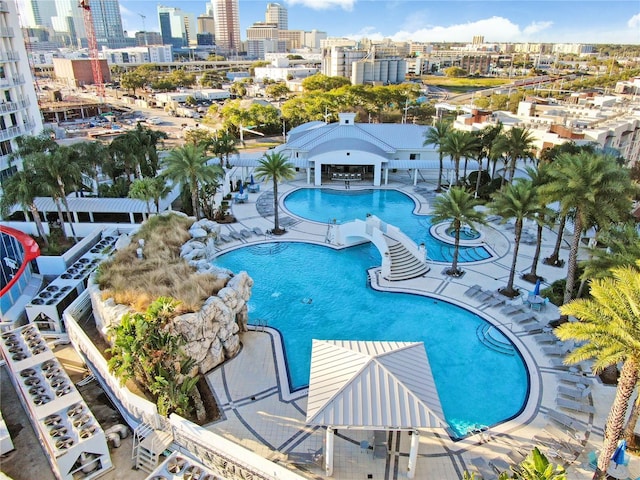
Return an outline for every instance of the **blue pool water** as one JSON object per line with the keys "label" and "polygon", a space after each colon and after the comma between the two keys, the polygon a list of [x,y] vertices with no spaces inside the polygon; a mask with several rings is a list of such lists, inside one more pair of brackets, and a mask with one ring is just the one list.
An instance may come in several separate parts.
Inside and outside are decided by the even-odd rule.
{"label": "blue pool water", "polygon": [[[411,341],[424,342],[447,421],[457,435],[464,436],[470,427],[478,425],[492,425],[517,415],[524,403],[528,390],[528,375],[521,356],[504,336],[477,315],[448,303],[416,295],[378,292],[367,286],[367,269],[381,264],[379,251],[371,243],[338,251],[321,245],[285,242],[254,245],[232,251],[217,258],[215,264],[237,271],[245,270],[255,281],[249,307],[250,323],[265,323],[281,332],[288,364],[289,384],[294,390],[308,385],[312,339]],[[485,334],[492,338],[491,342],[483,341]],[[502,345],[498,349],[489,343]]]}
{"label": "blue pool water", "polygon": [[[344,190],[303,188],[297,190],[286,196],[284,203],[287,210],[300,217],[314,221],[326,223],[336,220],[339,224],[357,219],[365,220],[367,213],[374,214],[384,221],[399,228],[417,243],[424,242],[427,249],[427,255],[430,260],[440,262],[452,262],[453,245],[442,242],[431,236],[429,232],[431,225],[431,216],[412,214],[416,204],[408,195],[395,190]],[[470,262],[488,259],[492,255],[483,247],[460,246],[458,262]]]}

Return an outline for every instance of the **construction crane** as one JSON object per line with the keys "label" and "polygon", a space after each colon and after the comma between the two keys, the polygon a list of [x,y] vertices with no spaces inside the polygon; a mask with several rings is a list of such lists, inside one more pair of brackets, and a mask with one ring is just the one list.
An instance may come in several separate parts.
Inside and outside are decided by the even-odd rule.
{"label": "construction crane", "polygon": [[146,16],[140,13],[138,13],[142,20],[142,24],[144,35],[145,46],[148,46],[147,33],[145,25],[145,22]]}
{"label": "construction crane", "polygon": [[91,9],[89,4],[90,0],[79,0],[78,7],[82,9],[84,24],[88,43],[90,60],[91,62],[94,83],[96,88],[96,92],[102,103],[105,95],[105,90],[101,66],[98,56],[98,49],[93,20]]}

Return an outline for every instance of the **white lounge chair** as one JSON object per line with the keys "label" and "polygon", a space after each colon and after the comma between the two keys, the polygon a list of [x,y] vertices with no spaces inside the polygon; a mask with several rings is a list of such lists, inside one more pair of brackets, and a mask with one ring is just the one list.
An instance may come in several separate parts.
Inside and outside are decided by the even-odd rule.
{"label": "white lounge chair", "polygon": [[251,233],[250,231],[246,229],[241,229],[239,233],[243,238],[247,239],[251,237]]}
{"label": "white lounge chair", "polygon": [[554,334],[550,332],[546,332],[540,334],[535,337],[536,341],[541,344],[555,344],[559,342],[559,341],[558,337]]}
{"label": "white lounge chair", "polygon": [[470,461],[483,480],[493,480],[497,478],[496,474],[491,468],[485,459],[481,457],[474,457]]}
{"label": "white lounge chair", "polygon": [[242,237],[239,232],[233,231],[232,230],[229,234],[231,238],[235,239],[236,240],[242,240]]}
{"label": "white lounge chair", "polygon": [[499,458],[495,458],[489,461],[489,465],[499,474],[503,472],[510,472],[510,464],[504,460]]}
{"label": "white lounge chair", "polygon": [[567,343],[563,342],[554,345],[542,348],[542,350],[546,355],[564,356],[570,351],[572,350],[574,345],[571,341]]}
{"label": "white lounge chair", "polygon": [[524,323],[532,321],[537,320],[537,317],[531,312],[522,312],[522,313],[514,315],[512,318],[512,320],[518,323]]}
{"label": "white lounge chair", "polygon": [[580,401],[586,398],[591,392],[591,387],[587,386],[582,388],[579,386],[574,387],[570,387],[559,385],[558,388],[558,393],[576,400]]}
{"label": "white lounge chair", "polygon": [[482,289],[480,285],[476,284],[467,289],[464,293],[465,296],[472,297],[482,291]]}
{"label": "white lounge chair", "polygon": [[488,300],[493,297],[494,292],[485,290],[482,290],[476,294],[474,298],[475,298],[482,303],[486,302]]}
{"label": "white lounge chair", "polygon": [[559,424],[567,428],[577,431],[580,427],[576,420],[565,414],[556,410],[549,410],[547,415],[549,419],[554,421]]}
{"label": "white lounge chair", "polygon": [[506,299],[499,294],[496,294],[486,301],[486,305],[490,307],[495,307],[506,304],[505,303]]}
{"label": "white lounge chair", "polygon": [[587,386],[591,385],[592,379],[583,375],[578,373],[566,372],[562,372],[557,375],[558,379],[564,382],[576,385],[582,385]]}
{"label": "white lounge chair", "polygon": [[253,227],[255,228],[252,228],[253,233],[258,236],[263,236],[264,234],[262,230],[258,227]]}
{"label": "white lounge chair", "polygon": [[501,313],[508,315],[512,315],[516,314],[525,313],[523,307],[522,309],[522,305],[518,305],[510,304],[500,310]]}
{"label": "white lounge chair", "polygon": [[525,325],[522,327],[524,331],[528,333],[532,333],[541,332],[548,328],[547,323],[538,321],[537,322],[527,325]]}
{"label": "white lounge chair", "polygon": [[229,236],[228,235],[220,233],[218,236],[219,239],[223,242],[227,243],[233,240]]}
{"label": "white lounge chair", "polygon": [[556,402],[559,407],[583,413],[591,414],[595,414],[595,408],[591,405],[571,400],[566,399],[561,397],[557,397]]}

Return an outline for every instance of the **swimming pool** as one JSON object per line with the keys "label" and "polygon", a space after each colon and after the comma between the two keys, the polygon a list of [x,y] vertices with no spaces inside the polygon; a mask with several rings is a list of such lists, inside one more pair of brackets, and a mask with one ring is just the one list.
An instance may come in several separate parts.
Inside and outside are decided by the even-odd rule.
{"label": "swimming pool", "polygon": [[311,244],[282,242],[262,244],[240,248],[216,258],[216,264],[234,271],[246,270],[255,281],[249,307],[249,323],[265,323],[281,331],[288,367],[289,382],[292,390],[308,386],[312,339],[412,341],[424,342],[446,418],[456,435],[464,436],[472,426],[493,425],[518,415],[527,397],[529,381],[528,374],[520,354],[504,336],[479,316],[449,303],[422,296],[374,291],[367,284],[367,269],[381,264],[379,251],[371,243],[341,250]]}
{"label": "swimming pool", "polygon": [[[364,221],[367,213],[375,215],[384,221],[397,227],[417,243],[425,242],[428,259],[437,262],[452,262],[454,245],[435,239],[429,232],[431,225],[431,216],[412,214],[416,204],[409,196],[396,190],[346,190],[301,188],[285,196],[284,203],[287,210],[300,217],[318,222],[331,222],[344,223],[358,218]],[[492,257],[484,246],[460,246],[458,262],[471,262],[485,260]]]}

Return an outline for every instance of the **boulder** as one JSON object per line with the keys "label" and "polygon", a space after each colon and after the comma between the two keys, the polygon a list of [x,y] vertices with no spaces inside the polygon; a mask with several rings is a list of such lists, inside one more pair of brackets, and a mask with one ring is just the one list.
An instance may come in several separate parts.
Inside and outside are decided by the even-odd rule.
{"label": "boulder", "polygon": [[208,234],[207,231],[201,228],[191,228],[189,231],[190,235],[194,238],[206,238]]}

